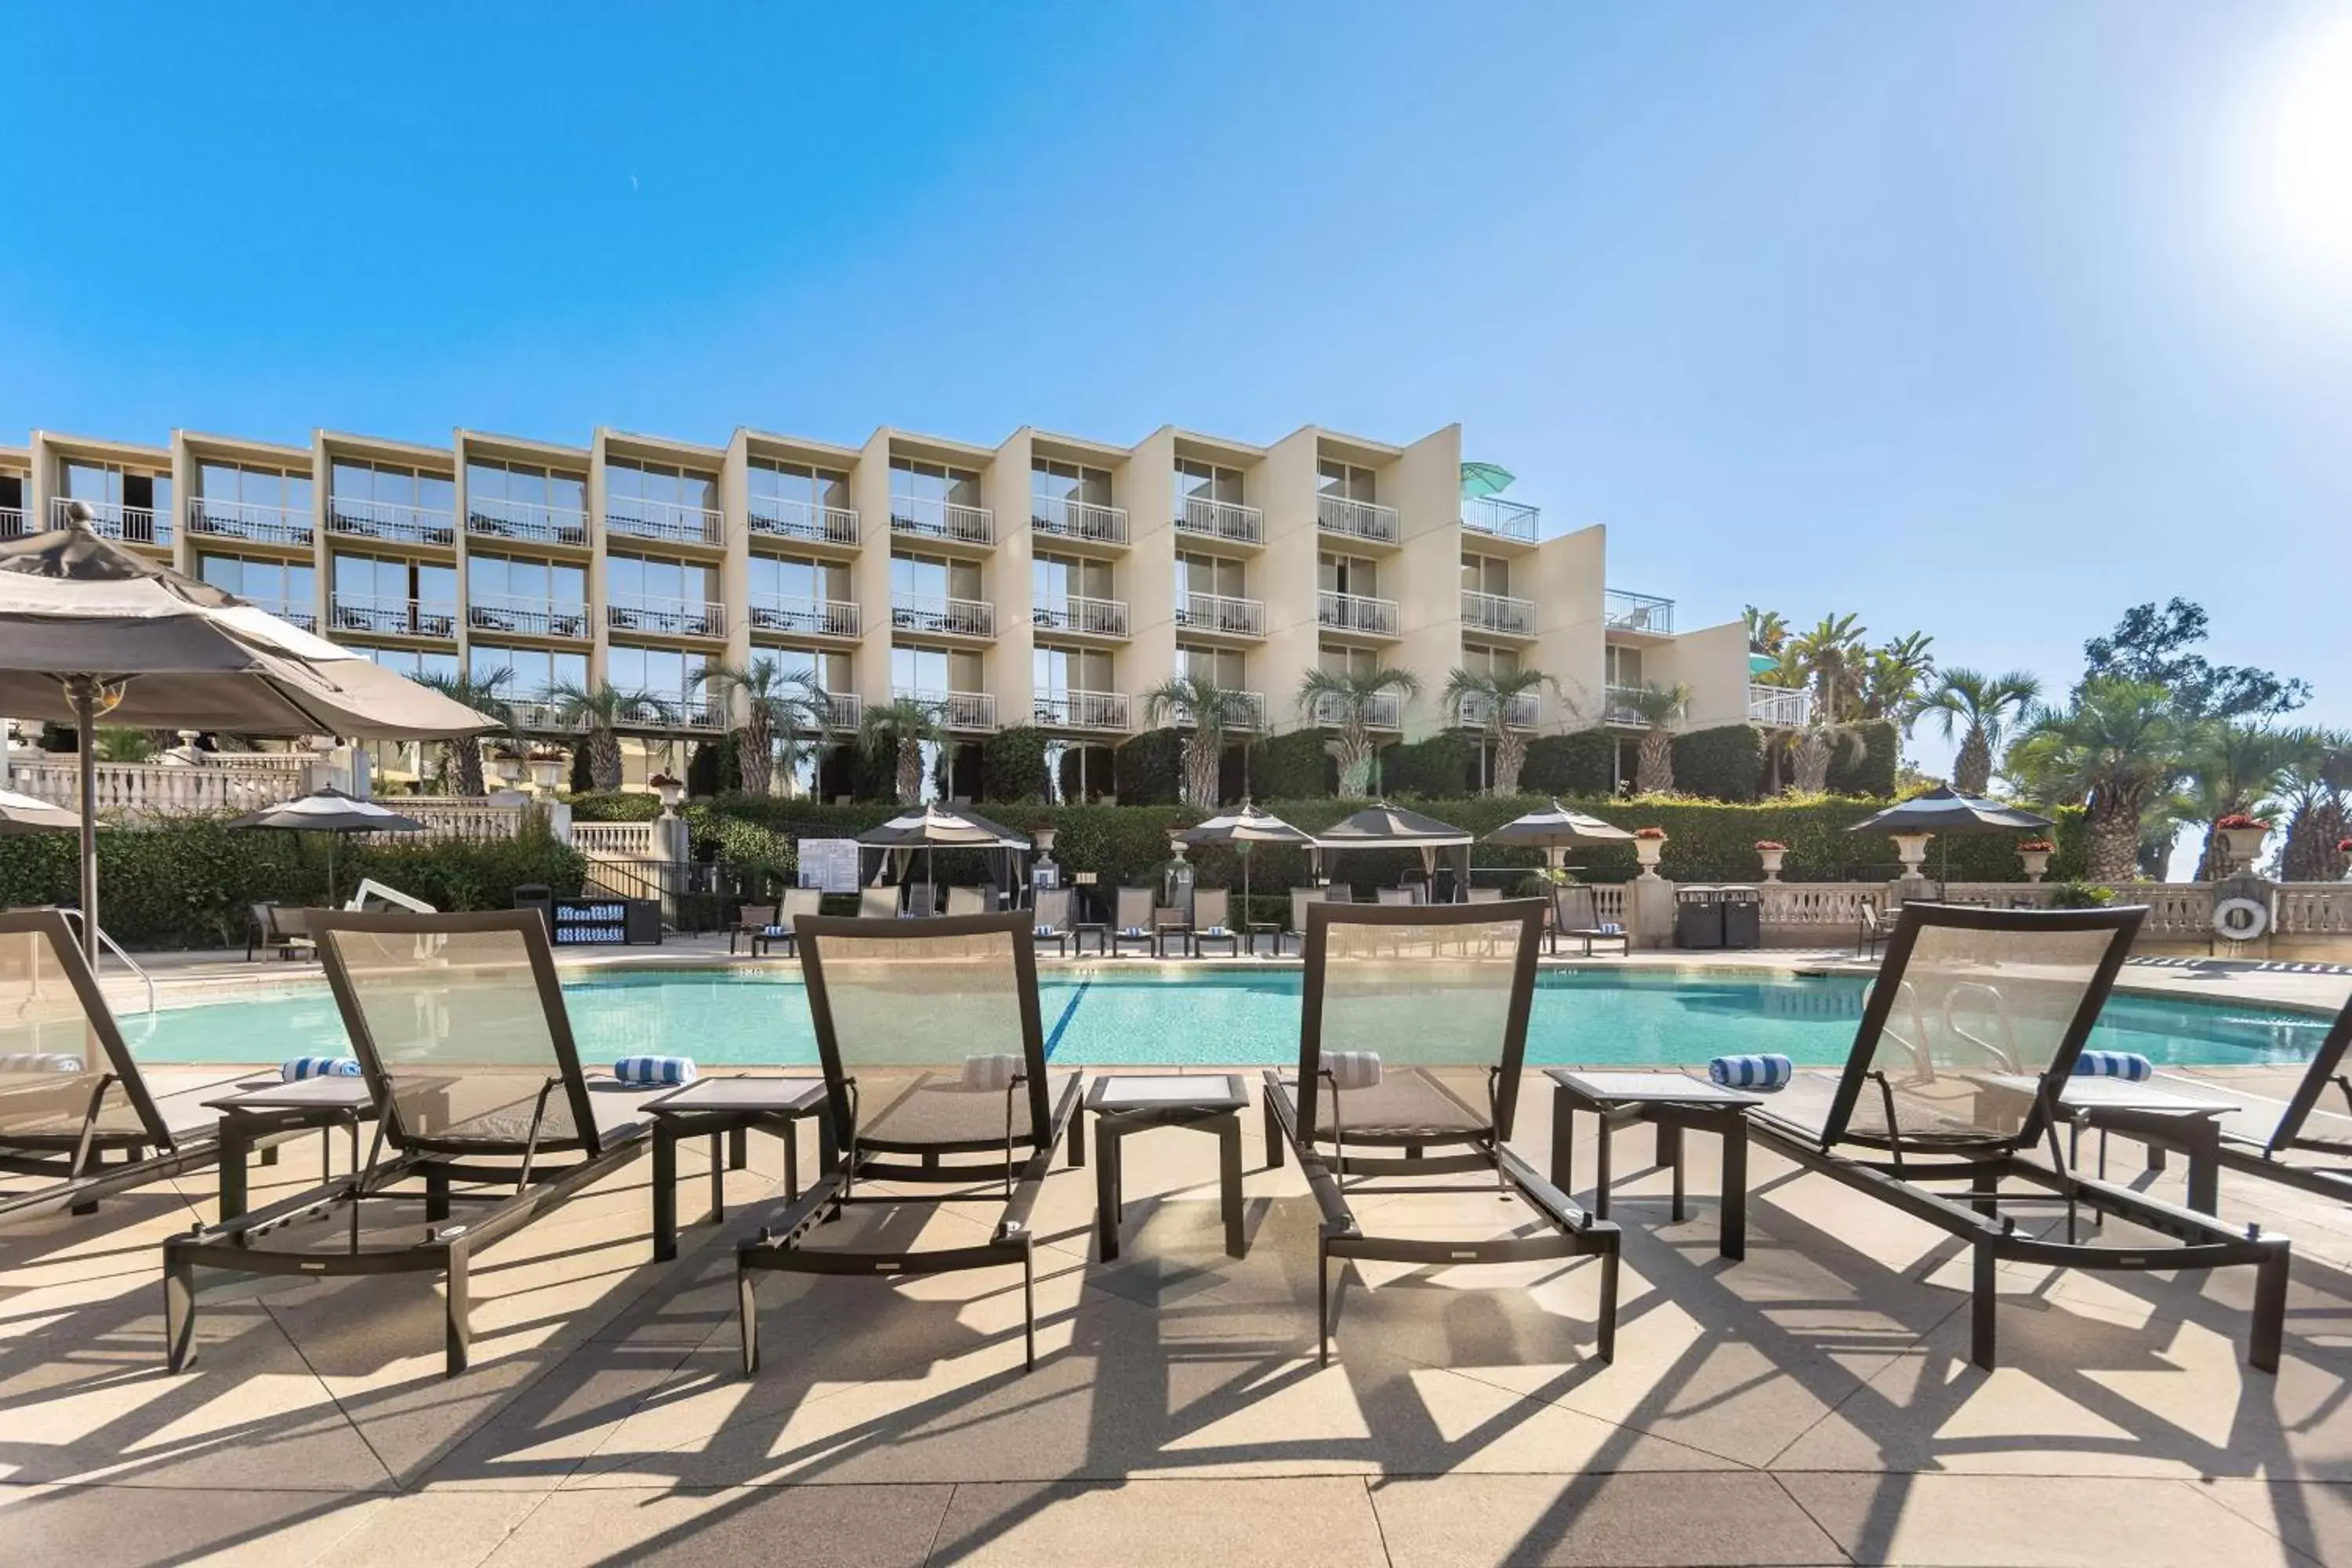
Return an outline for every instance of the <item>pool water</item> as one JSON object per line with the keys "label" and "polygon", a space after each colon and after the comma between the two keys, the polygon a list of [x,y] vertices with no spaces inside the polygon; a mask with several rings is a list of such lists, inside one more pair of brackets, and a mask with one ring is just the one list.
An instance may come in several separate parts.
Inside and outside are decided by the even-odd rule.
{"label": "pool water", "polygon": [[[1782,1053],[1801,1065],[1835,1065],[1846,1059],[1862,1008],[1862,977],[1717,976],[1693,973],[1559,971],[1539,975],[1528,1054],[1531,1063],[1691,1065],[1728,1051]],[[1168,1064],[1272,1065],[1297,1059],[1301,980],[1298,973],[1109,973],[1075,970],[1040,979],[1042,1011],[1054,1059],[1074,1065]],[[583,1058],[593,1065],[643,1052],[691,1056],[701,1065],[814,1064],[815,1045],[798,975],[751,971],[670,971],[573,977],[563,987]],[[2109,1000],[2092,1046],[2142,1053],[2161,1066],[2255,1065],[2307,1061],[2328,1026],[2326,1018],[2272,1009],[2118,994]],[[297,994],[183,1006],[125,1024],[140,1058],[155,1062],[266,1063],[304,1054],[348,1054],[350,1048],[331,999],[322,986]],[[942,1039],[941,1059],[958,1056],[961,1044]]]}

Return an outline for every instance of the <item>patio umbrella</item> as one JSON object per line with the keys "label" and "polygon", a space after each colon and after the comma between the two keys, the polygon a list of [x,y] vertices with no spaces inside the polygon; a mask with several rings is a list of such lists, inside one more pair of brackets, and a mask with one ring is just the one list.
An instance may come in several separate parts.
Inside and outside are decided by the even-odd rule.
{"label": "patio umbrella", "polygon": [[1554,798],[1549,808],[1525,814],[1486,836],[1486,843],[1517,847],[1545,848],[1549,864],[1557,868],[1563,863],[1566,849],[1573,846],[1633,840],[1633,833],[1563,806]]}
{"label": "patio umbrella", "polygon": [[71,830],[79,826],[79,817],[73,813],[37,797],[0,788],[0,836],[13,836],[46,831]]}
{"label": "patio umbrella", "polygon": [[1240,861],[1244,877],[1244,921],[1246,925],[1250,889],[1250,851],[1255,845],[1262,843],[1315,846],[1315,837],[1257,807],[1245,798],[1238,811],[1213,817],[1176,836],[1189,846],[1230,845]]}
{"label": "patio umbrella", "polygon": [[273,829],[329,834],[327,906],[333,907],[335,886],[335,848],[343,834],[367,832],[414,832],[425,830],[425,824],[369,801],[359,799],[330,786],[247,815],[226,825],[232,829]]}
{"label": "patio umbrella", "polygon": [[1482,462],[1463,462],[1460,467],[1461,494],[1469,499],[1500,494],[1514,480],[1515,476],[1498,465]]}
{"label": "patio umbrella", "polygon": [[1941,859],[1939,881],[1948,884],[1948,837],[1953,835],[2010,833],[2024,830],[2047,830],[2054,826],[2053,820],[2026,809],[1965,795],[1945,785],[1881,811],[1846,829],[1851,833],[1930,834],[1939,837]]}
{"label": "patio umbrella", "polygon": [[1425,874],[1433,877],[1439,849],[1454,850],[1457,901],[1467,899],[1469,847],[1473,839],[1467,832],[1410,810],[1381,802],[1355,813],[1316,836],[1316,847],[1320,855],[1345,849],[1410,847],[1420,850]]}
{"label": "patio umbrella", "polygon": [[86,951],[95,959],[99,940],[95,840],[95,724],[100,716],[126,726],[225,731],[281,738],[318,734],[374,739],[425,740],[490,731],[496,721],[201,582],[149,562],[87,529],[88,509],[77,502],[70,526],[0,544],[0,713],[76,724],[80,771],[81,891]]}
{"label": "patio umbrella", "polygon": [[919,847],[926,851],[926,880],[934,884],[933,865],[936,847],[971,847],[1002,852],[1006,856],[1007,886],[1018,886],[1018,858],[1029,853],[1029,839],[966,808],[931,802],[917,811],[907,813],[859,836],[861,845],[908,853]]}

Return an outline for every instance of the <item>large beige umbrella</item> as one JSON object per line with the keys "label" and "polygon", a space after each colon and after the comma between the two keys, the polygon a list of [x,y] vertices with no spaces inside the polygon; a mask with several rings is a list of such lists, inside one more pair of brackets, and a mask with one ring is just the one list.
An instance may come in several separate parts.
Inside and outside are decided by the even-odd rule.
{"label": "large beige umbrella", "polygon": [[1246,798],[1237,811],[1213,816],[1175,837],[1190,846],[1231,845],[1243,868],[1244,921],[1249,904],[1251,849],[1259,843],[1294,845],[1312,848],[1317,842],[1312,835],[1258,807]]}
{"label": "large beige umbrella", "polygon": [[98,942],[94,798],[94,729],[98,719],[131,727],[216,730],[267,736],[331,735],[368,739],[427,740],[497,729],[495,721],[196,580],[146,561],[87,529],[88,508],[77,503],[71,526],[0,545],[0,714],[76,724],[80,775],[81,888],[86,950],[95,958]]}
{"label": "large beige umbrella", "polygon": [[1633,840],[1633,833],[1563,806],[1554,798],[1549,808],[1526,814],[1487,834],[1485,842],[1525,847],[1544,847],[1549,864],[1557,868],[1563,863],[1567,848],[1576,846]]}
{"label": "large beige umbrella", "polygon": [[0,836],[15,836],[47,831],[72,830],[79,825],[78,816],[38,797],[0,788]]}

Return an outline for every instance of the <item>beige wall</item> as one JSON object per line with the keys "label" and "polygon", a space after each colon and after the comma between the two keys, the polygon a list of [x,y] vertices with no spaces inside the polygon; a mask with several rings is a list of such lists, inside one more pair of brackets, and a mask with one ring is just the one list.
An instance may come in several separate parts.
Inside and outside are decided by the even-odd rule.
{"label": "beige wall", "polygon": [[1024,427],[1002,445],[982,473],[982,502],[992,510],[996,546],[982,572],[982,591],[994,604],[996,636],[993,647],[982,656],[984,688],[996,698],[998,724],[1006,727],[1027,722],[1031,716],[1034,651],[1032,514],[1034,432]]}
{"label": "beige wall", "polygon": [[1603,710],[1605,679],[1603,621],[1606,530],[1598,525],[1546,541],[1513,564],[1513,592],[1536,603],[1538,639],[1526,658],[1558,682],[1559,695],[1547,694],[1547,729],[1581,729],[1599,723]]}
{"label": "beige wall", "polygon": [[1318,535],[1316,505],[1319,431],[1309,426],[1273,445],[1250,479],[1250,503],[1264,510],[1266,543],[1257,562],[1255,594],[1265,601],[1267,636],[1252,678],[1264,681],[1270,731],[1284,732],[1300,726],[1295,695],[1301,675],[1316,663],[1319,637],[1317,614]]}
{"label": "beige wall", "polygon": [[1648,656],[1660,670],[1649,678],[1660,685],[1680,682],[1691,689],[1691,701],[1683,727],[1698,731],[1748,721],[1748,639],[1744,622],[1731,622],[1677,636]]}
{"label": "beige wall", "polygon": [[1143,695],[1171,677],[1175,668],[1174,563],[1180,544],[1173,528],[1175,434],[1172,427],[1161,427],[1139,445],[1115,473],[1114,500],[1127,510],[1129,548],[1119,566],[1119,592],[1128,600],[1130,640],[1118,657],[1120,686],[1133,698],[1136,728],[1144,727]]}
{"label": "beige wall", "polygon": [[1381,501],[1397,508],[1402,548],[1382,563],[1382,596],[1397,600],[1402,640],[1386,651],[1389,659],[1420,677],[1421,692],[1405,706],[1405,738],[1417,741],[1444,726],[1443,689],[1449,673],[1462,659],[1460,608],[1460,426],[1451,425],[1411,445],[1381,474]]}

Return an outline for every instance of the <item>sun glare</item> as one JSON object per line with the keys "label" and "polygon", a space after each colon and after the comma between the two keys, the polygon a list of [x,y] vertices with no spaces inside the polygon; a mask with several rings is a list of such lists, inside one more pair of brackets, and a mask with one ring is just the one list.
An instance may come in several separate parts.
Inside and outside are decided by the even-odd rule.
{"label": "sun glare", "polygon": [[2336,10],[2293,41],[2263,85],[2255,110],[2255,131],[2248,192],[2253,202],[2256,242],[2271,262],[2330,292],[2352,300],[2352,10]]}

